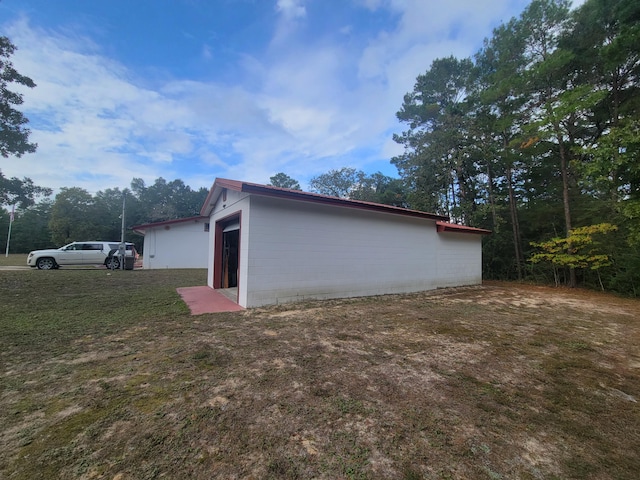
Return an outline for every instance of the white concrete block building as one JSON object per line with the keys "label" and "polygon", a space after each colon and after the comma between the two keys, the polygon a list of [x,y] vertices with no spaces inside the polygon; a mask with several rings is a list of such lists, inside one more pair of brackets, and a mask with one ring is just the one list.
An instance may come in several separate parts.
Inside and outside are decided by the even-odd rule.
{"label": "white concrete block building", "polygon": [[450,224],[447,217],[390,206],[344,199],[232,180],[216,179],[200,213],[210,221],[210,231],[207,255],[208,285],[215,289],[232,289],[239,306],[250,307],[311,299],[324,299],[422,291],[444,287],[480,284],[482,280],[482,236],[490,231]]}
{"label": "white concrete block building", "polygon": [[143,269],[188,268],[207,268],[207,264],[209,245],[209,217],[199,217],[194,217],[140,225],[131,228],[136,232],[144,236],[143,251]]}

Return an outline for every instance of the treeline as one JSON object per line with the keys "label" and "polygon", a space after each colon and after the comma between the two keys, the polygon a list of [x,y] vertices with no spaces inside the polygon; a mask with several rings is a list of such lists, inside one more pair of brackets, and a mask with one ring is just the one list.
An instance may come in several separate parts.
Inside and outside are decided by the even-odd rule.
{"label": "treeline", "polygon": [[[17,203],[19,207],[15,213],[10,242],[10,253],[27,253],[31,250],[58,247],[73,241],[84,240],[121,240],[123,204],[125,213],[125,240],[136,243],[138,248],[142,248],[142,238],[131,231],[129,227],[136,225],[199,215],[200,210],[208,192],[204,187],[194,191],[181,180],[167,181],[161,177],[148,187],[142,179],[134,178],[131,183],[131,188],[122,190],[116,188],[100,191],[93,195],[83,189],[75,187],[62,188],[54,199],[49,198],[50,189],[40,189],[39,194],[45,196],[38,201],[26,194],[22,196],[22,200]],[[6,234],[0,241],[2,253],[6,248],[9,214],[3,209],[0,216],[0,229]],[[18,187],[26,183],[12,179]],[[0,180],[9,181],[0,175]]]}
{"label": "treeline", "polygon": [[640,3],[636,0],[588,0],[573,12],[565,0],[533,0],[519,17],[499,26],[472,58],[439,58],[417,79],[414,90],[406,95],[397,116],[409,129],[393,138],[405,148],[404,154],[392,160],[407,188],[410,207],[450,215],[454,221],[494,231],[484,242],[484,278],[505,279],[532,279],[571,285],[585,284],[633,295],[640,294]]}

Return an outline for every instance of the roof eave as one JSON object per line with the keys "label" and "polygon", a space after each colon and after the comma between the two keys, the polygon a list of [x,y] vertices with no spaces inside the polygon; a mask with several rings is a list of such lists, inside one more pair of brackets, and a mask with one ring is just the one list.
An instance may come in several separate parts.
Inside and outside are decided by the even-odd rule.
{"label": "roof eave", "polygon": [[492,232],[489,230],[466,226],[454,224],[447,222],[442,222],[438,221],[436,224],[437,232],[440,233],[445,232],[454,233],[476,234],[481,235],[490,235]]}
{"label": "roof eave", "polygon": [[132,226],[130,229],[139,234],[144,235],[146,230],[148,229],[166,225],[170,225],[180,223],[185,223],[190,221],[207,220],[209,219],[209,216],[195,216],[169,220],[158,222],[144,224]]}

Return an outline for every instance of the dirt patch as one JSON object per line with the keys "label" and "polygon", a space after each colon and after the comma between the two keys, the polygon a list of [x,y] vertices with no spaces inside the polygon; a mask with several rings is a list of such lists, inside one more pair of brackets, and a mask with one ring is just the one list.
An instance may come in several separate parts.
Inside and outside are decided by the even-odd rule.
{"label": "dirt patch", "polygon": [[135,326],[100,333],[79,331],[71,351],[13,350],[2,357],[3,391],[0,398],[0,476],[8,478],[112,478],[433,479],[567,478],[632,479],[640,469],[640,411],[637,403],[640,396],[640,302],[590,292],[496,283],[480,287],[458,288],[416,294],[318,302],[195,317],[186,314],[171,320],[145,319]]}

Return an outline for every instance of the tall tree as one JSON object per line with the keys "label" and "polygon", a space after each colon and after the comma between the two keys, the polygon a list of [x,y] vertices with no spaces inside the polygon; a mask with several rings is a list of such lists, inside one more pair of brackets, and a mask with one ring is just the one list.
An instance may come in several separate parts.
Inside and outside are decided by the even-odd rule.
{"label": "tall tree", "polygon": [[57,245],[62,245],[73,241],[98,240],[103,237],[105,228],[97,212],[95,199],[84,189],[73,187],[71,188],[64,188],[57,194],[52,208],[49,226],[53,242]]}
{"label": "tall tree", "polygon": [[15,108],[23,103],[23,96],[9,89],[10,84],[16,84],[31,88],[36,86],[32,79],[19,73],[14,67],[10,59],[17,47],[6,36],[0,36],[0,155],[6,158],[10,155],[21,156],[25,153],[35,152],[37,144],[29,142],[30,130],[25,126],[29,121],[20,111]]}
{"label": "tall tree", "polygon": [[6,178],[0,170],[0,205],[12,205],[17,204],[19,208],[25,208],[33,205],[38,197],[47,197],[52,194],[52,189],[43,187],[36,186],[31,179],[26,177],[21,180],[16,177]]}
{"label": "tall tree", "polygon": [[[5,158],[14,155],[20,158],[23,154],[35,152],[37,144],[29,142],[30,131],[26,126],[28,120],[23,113],[15,108],[23,103],[23,95],[10,90],[11,83],[30,88],[36,87],[34,81],[30,78],[19,73],[14,67],[10,59],[17,49],[7,36],[0,36],[0,155]],[[0,205],[14,204],[18,203],[20,207],[24,208],[34,203],[34,197],[41,195],[51,195],[50,189],[35,186],[30,178],[20,180],[14,177],[10,179],[4,177],[0,170]]]}
{"label": "tall tree", "polygon": [[356,183],[351,189],[349,196],[350,199],[372,202],[406,208],[409,206],[408,202],[407,193],[404,182],[400,179],[387,176],[379,172],[368,175],[361,171],[357,173],[357,179]]}
{"label": "tall tree", "polygon": [[611,211],[615,212],[621,201],[628,198],[634,172],[633,149],[635,133],[638,129],[638,115],[640,111],[640,3],[632,0],[590,0],[574,12],[572,30],[564,37],[564,48],[573,51],[576,71],[580,72],[580,80],[586,88],[597,89],[603,92],[601,100],[591,111],[592,125],[585,140],[583,153],[588,157],[583,173],[587,175],[595,192],[603,194],[611,203]]}
{"label": "tall tree", "polygon": [[564,49],[572,52],[575,70],[580,73],[580,82],[607,91],[606,95],[593,111],[594,128],[592,132],[596,137],[606,132],[609,127],[616,127],[622,119],[637,113],[640,106],[638,95],[640,70],[640,4],[634,0],[588,0],[573,13],[571,27],[565,35],[561,45]]}
{"label": "tall tree", "polygon": [[125,225],[125,241],[131,241],[140,240],[137,236],[130,231],[128,227],[138,223],[138,218],[136,217],[138,201],[131,193],[128,189],[121,190],[117,188],[98,191],[94,197],[96,214],[104,228],[103,240],[120,240],[122,232],[122,221],[123,207],[124,205]]}
{"label": "tall tree", "polygon": [[284,173],[280,172],[270,178],[269,185],[276,187],[297,190],[301,190],[299,182],[288,175]]}
{"label": "tall tree", "polygon": [[344,167],[338,170],[333,170],[312,178],[310,182],[311,191],[325,195],[396,206],[405,208],[409,206],[405,184],[401,179],[390,177],[378,172],[369,175],[363,171],[348,167]]}
{"label": "tall tree", "polygon": [[[492,149],[485,150],[480,164],[485,165],[481,170],[487,174],[487,197],[492,204],[497,201],[498,185],[502,184],[506,187],[502,196],[507,199],[509,213],[508,222],[511,226],[515,269],[518,279],[522,279],[525,261],[520,228],[519,207],[521,202],[520,187],[520,179],[527,176],[529,163],[516,146],[522,142],[522,126],[526,121],[523,111],[526,98],[523,92],[522,78],[526,67],[524,57],[525,44],[522,25],[516,18],[509,22],[494,29],[492,38],[485,40],[483,48],[475,55],[477,77],[474,86],[474,94],[477,104],[475,128],[481,132],[480,141],[482,145],[493,145]],[[498,233],[501,222],[498,217],[496,207],[492,206],[492,229]]]}
{"label": "tall tree", "polygon": [[468,221],[471,211],[475,208],[476,194],[474,181],[475,167],[469,148],[469,123],[467,99],[474,65],[470,59],[459,60],[453,57],[435,59],[427,73],[418,76],[413,92],[406,94],[401,110],[396,114],[399,120],[409,125],[409,130],[400,135],[394,135],[394,140],[405,147],[405,154],[392,159],[402,178],[413,186],[412,204],[418,208],[452,216],[464,222]]}
{"label": "tall tree", "polygon": [[354,168],[348,167],[344,167],[339,170],[333,169],[326,173],[314,177],[309,181],[310,191],[325,195],[345,198],[349,198],[352,190],[357,184],[359,172]]}
{"label": "tall tree", "polygon": [[[561,47],[561,41],[569,20],[569,2],[565,0],[533,0],[523,13],[521,19],[527,29],[525,59],[528,66],[527,75],[528,113],[531,119],[529,132],[531,136],[540,139],[546,147],[547,152],[542,158],[542,165],[550,162],[555,163],[561,180],[565,235],[569,238],[573,226],[572,201],[579,193],[577,189],[577,173],[574,166],[578,160],[575,155],[581,130],[585,129],[589,122],[589,112],[603,96],[603,92],[593,89],[592,85],[580,85],[580,77],[576,71],[571,51]],[[569,266],[569,286],[576,286],[577,282],[575,267]]]}

